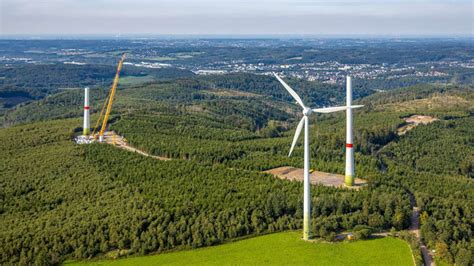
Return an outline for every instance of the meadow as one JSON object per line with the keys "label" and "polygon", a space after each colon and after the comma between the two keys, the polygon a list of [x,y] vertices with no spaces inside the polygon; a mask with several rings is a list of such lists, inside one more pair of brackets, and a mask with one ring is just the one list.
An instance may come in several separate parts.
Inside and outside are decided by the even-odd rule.
{"label": "meadow", "polygon": [[301,241],[300,232],[281,232],[238,241],[218,246],[146,256],[128,258],[124,259],[93,261],[85,261],[69,264],[73,265],[201,265],[319,265],[390,265],[394,266],[413,265],[413,261],[410,248],[404,241],[390,237],[350,242],[345,241],[340,243],[316,242],[309,242]]}

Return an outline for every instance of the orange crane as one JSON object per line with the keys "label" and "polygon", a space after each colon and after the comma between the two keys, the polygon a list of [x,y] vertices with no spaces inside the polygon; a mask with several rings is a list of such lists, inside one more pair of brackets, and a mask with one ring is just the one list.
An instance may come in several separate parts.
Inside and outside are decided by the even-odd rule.
{"label": "orange crane", "polygon": [[[106,129],[107,123],[111,110],[113,102],[120,75],[120,73],[125,57],[126,53],[124,53],[119,61],[116,73],[111,89],[107,98],[101,111],[94,130],[93,135],[96,140],[99,139],[99,143],[103,141],[103,136]],[[101,120],[102,120],[102,125],[98,134],[96,135],[95,133]],[[107,107],[105,113],[104,117],[102,118],[103,112],[104,114],[105,107]]]}

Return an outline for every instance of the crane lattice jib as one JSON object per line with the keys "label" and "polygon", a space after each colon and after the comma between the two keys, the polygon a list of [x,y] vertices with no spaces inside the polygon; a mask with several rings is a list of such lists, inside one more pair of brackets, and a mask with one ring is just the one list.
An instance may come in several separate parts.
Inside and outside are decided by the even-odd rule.
{"label": "crane lattice jib", "polygon": [[92,134],[96,139],[98,135],[96,135],[96,133],[99,127],[98,127],[103,117],[103,115],[105,111],[110,95],[111,91],[109,89],[109,91],[102,107],[96,123]]}
{"label": "crane lattice jib", "polygon": [[120,73],[125,57],[126,54],[124,53],[118,65],[117,70],[112,86],[108,100],[107,107],[100,131],[99,133],[99,137],[103,136],[104,132],[105,131],[108,119],[112,106],[115,93],[118,84]]}

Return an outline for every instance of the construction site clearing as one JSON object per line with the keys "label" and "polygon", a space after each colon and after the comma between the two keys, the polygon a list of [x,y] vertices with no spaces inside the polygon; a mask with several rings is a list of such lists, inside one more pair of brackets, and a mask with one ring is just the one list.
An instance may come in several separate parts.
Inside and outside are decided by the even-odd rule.
{"label": "construction site clearing", "polygon": [[[367,184],[367,181],[359,178],[355,178],[354,182],[354,186],[349,187],[345,185],[344,181],[345,179],[344,175],[329,173],[318,171],[314,171],[310,173],[310,183],[314,185],[319,185],[359,190],[359,189]],[[302,182],[303,178],[304,171],[303,169],[285,166],[286,167],[280,167],[268,170],[263,172],[271,174],[281,179],[285,179],[293,181],[297,181]]]}
{"label": "construction site clearing", "polygon": [[[110,144],[122,149],[140,154],[149,157],[160,160],[165,161],[172,160],[169,158],[152,155],[129,145],[124,137],[119,135],[113,131],[105,131],[103,137],[103,143]],[[97,141],[95,139],[93,136],[87,136],[81,135],[74,139],[77,144],[89,144]]]}
{"label": "construction site clearing", "polygon": [[401,136],[408,132],[410,130],[421,124],[425,125],[429,124],[438,120],[440,120],[436,118],[431,116],[423,115],[412,115],[412,116],[404,118],[403,117],[404,120],[407,124],[397,129],[397,134]]}

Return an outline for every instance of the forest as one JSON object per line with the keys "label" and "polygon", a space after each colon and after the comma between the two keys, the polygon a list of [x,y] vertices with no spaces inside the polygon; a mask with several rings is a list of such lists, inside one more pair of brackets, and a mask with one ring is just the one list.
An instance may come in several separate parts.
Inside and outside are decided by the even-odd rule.
{"label": "forest", "polygon": [[[115,73],[115,66],[109,65],[70,65],[56,63],[39,65],[30,64],[14,67],[0,67],[0,108],[11,108],[22,102],[41,99],[63,89],[85,87],[85,86],[102,87],[108,86],[111,83]],[[143,76],[150,75],[159,80],[164,80],[190,76],[195,75],[190,71],[174,68],[152,69],[144,69],[126,65],[123,70],[122,76]]]}
{"label": "forest", "polygon": [[[2,225],[0,252],[2,256],[1,262],[25,264],[38,263],[59,263],[68,258],[88,258],[116,249],[125,250],[130,254],[146,254],[150,252],[214,245],[239,236],[300,228],[302,216],[301,186],[297,183],[276,179],[268,175],[244,170],[232,170],[221,165],[206,166],[187,160],[177,160],[162,162],[100,144],[89,146],[78,146],[69,140],[79,119],[44,122],[9,128],[1,131],[2,147],[8,156],[2,159],[1,221]],[[368,224],[374,228],[406,228],[410,213],[409,204],[403,190],[384,186],[373,186],[362,192],[322,187],[313,187],[313,229],[316,236],[332,239],[337,231],[352,228],[361,224]]]}
{"label": "forest", "polygon": [[[260,171],[280,166],[302,167],[302,142],[298,143],[292,158],[287,156],[294,128],[301,114],[282,88],[269,78],[243,74],[229,74],[222,80],[215,77],[187,78],[122,88],[118,91],[110,128],[124,136],[130,144],[151,154],[173,158],[169,161],[160,161],[102,144],[79,146],[70,141],[81,129],[81,91],[62,92],[27,105],[20,105],[3,118],[14,126],[0,129],[0,147],[5,155],[0,158],[0,226],[5,229],[0,232],[0,264],[59,264],[68,259],[85,259],[104,255],[117,249],[125,255],[142,254],[213,245],[226,242],[239,237],[300,228],[302,216],[302,187],[300,183],[277,179]],[[343,230],[373,231],[403,230],[408,228],[413,205],[421,208],[421,230],[424,241],[443,261],[460,265],[472,264],[473,203],[474,199],[473,169],[474,147],[473,88],[468,86],[417,85],[413,87],[378,93],[355,87],[355,98],[366,107],[355,112],[355,139],[357,175],[368,180],[368,185],[359,191],[319,186],[312,186],[313,235],[330,241]],[[344,174],[345,119],[344,114],[312,116],[311,141],[312,167],[318,170]],[[289,83],[295,86],[309,105],[320,106],[343,103],[344,91],[328,85],[291,79]],[[402,119],[413,114],[432,115],[440,120],[431,124],[418,126],[401,137],[396,130],[407,123]],[[106,91],[96,87],[92,104],[93,122]],[[64,117],[66,106],[76,106],[77,110]]]}

